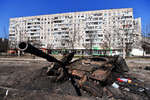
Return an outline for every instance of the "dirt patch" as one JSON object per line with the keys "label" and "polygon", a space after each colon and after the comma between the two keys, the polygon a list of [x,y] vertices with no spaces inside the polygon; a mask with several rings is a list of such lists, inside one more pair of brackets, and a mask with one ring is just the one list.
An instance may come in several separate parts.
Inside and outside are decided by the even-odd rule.
{"label": "dirt patch", "polygon": [[[14,62],[4,62],[0,64],[0,90],[2,94],[0,94],[0,100],[114,100],[114,97],[109,96],[109,98],[103,94],[105,96],[102,98],[97,98],[82,90],[81,91],[83,95],[81,96],[83,97],[78,97],[73,87],[70,82],[71,81],[67,81],[62,83],[55,83],[53,77],[50,77],[45,74],[46,70],[45,67],[49,65],[50,63],[43,61],[16,61]],[[150,81],[149,74],[150,76],[150,71],[146,70],[144,70],[144,67],[140,68],[140,67],[133,66],[129,67],[131,71],[127,74],[138,79],[143,83],[145,87],[150,87]],[[110,86],[106,87],[111,90],[115,91],[116,97],[117,98],[124,98],[124,100],[149,100],[143,96],[139,96],[138,94],[124,91],[113,88]],[[7,96],[6,93],[7,89],[8,91],[9,89],[8,94]],[[132,64],[134,63],[130,63],[128,65]],[[138,64],[140,66],[144,66],[139,64]],[[119,94],[121,95],[116,95]]]}

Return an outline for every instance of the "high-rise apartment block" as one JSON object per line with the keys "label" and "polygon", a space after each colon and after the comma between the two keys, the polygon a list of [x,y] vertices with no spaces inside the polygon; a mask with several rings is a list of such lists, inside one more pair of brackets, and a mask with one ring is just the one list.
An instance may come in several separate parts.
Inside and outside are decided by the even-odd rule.
{"label": "high-rise apartment block", "polygon": [[85,49],[90,49],[95,47],[99,48],[103,48],[107,47],[112,48],[121,48],[124,44],[128,44],[132,43],[136,41],[140,41],[141,37],[141,20],[140,18],[136,19],[134,19],[133,14],[133,9],[131,8],[125,8],[121,9],[114,9],[102,10],[90,11],[78,12],[66,13],[58,14],[44,15],[36,16],[24,17],[12,18],[10,19],[9,34],[9,39],[11,43],[11,48],[15,48],[16,45],[21,41],[26,41],[34,43],[32,44],[37,44],[42,48],[64,49]]}

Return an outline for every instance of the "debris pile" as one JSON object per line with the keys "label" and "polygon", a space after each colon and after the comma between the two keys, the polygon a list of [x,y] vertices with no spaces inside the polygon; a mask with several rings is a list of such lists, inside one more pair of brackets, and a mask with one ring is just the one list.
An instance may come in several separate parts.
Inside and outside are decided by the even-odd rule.
{"label": "debris pile", "polygon": [[145,69],[146,70],[150,70],[150,66],[145,66],[144,70]]}
{"label": "debris pile", "polygon": [[[112,58],[104,57],[96,57],[84,58],[78,59],[72,62],[67,66],[66,67],[71,75],[73,76],[76,81],[77,86],[84,91],[84,93],[100,98],[114,99],[131,100],[144,100],[149,100],[150,98],[150,88],[144,86],[144,82],[139,81],[139,80],[134,77],[130,76],[128,73],[129,69],[125,61],[122,57],[117,56]],[[61,81],[61,82],[65,81],[65,77],[67,77],[63,75],[63,71],[59,73],[58,70],[61,70],[61,67],[59,65],[55,64],[53,65],[52,65],[48,71],[48,75],[52,76],[54,75],[59,76],[57,77],[62,76],[61,77],[59,81],[56,76],[56,83],[57,82]]]}

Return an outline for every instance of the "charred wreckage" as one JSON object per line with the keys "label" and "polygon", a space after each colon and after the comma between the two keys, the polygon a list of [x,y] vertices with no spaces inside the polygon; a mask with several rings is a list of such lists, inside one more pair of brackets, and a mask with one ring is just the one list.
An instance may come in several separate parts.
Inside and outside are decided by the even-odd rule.
{"label": "charred wreckage", "polygon": [[[150,98],[150,92],[149,88],[142,87],[142,85],[137,84],[139,83],[138,81],[134,82],[135,78],[132,77],[127,74],[129,70],[125,60],[121,57],[120,56],[108,57],[83,57],[72,61],[72,60],[74,56],[75,52],[72,52],[66,55],[60,60],[58,60],[54,57],[45,53],[31,45],[31,44],[25,42],[21,42],[18,47],[22,51],[33,54],[39,57],[41,57],[52,63],[49,67],[46,67],[46,74],[54,79],[55,82],[60,82],[67,81],[69,80],[73,86],[78,96],[82,96],[81,90],[85,91],[89,94],[93,96],[101,98],[105,96],[107,96],[107,98],[113,98],[118,99],[129,100],[128,97],[129,95],[126,94],[130,93],[140,95],[143,100],[143,97],[147,99],[144,100],[149,100]],[[121,91],[122,92],[117,92],[117,91]],[[122,94],[124,95],[120,95],[120,93]],[[136,99],[136,95],[135,96]]]}

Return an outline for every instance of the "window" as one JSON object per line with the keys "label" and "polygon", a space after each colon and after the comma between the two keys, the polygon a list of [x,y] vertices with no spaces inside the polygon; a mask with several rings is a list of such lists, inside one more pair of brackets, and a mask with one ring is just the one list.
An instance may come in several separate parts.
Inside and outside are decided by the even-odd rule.
{"label": "window", "polygon": [[102,22],[99,22],[100,25]]}
{"label": "window", "polygon": [[93,22],[93,24],[97,25],[99,23],[97,22]]}
{"label": "window", "polygon": [[60,28],[63,30],[67,30],[69,28]]}
{"label": "window", "polygon": [[54,19],[58,19],[58,17],[54,17]]}
{"label": "window", "polygon": [[98,34],[98,37],[103,37],[103,34]]}
{"label": "window", "polygon": [[132,18],[132,16],[122,16],[122,18],[120,19]]}
{"label": "window", "polygon": [[9,36],[15,36],[15,34],[9,34]]}
{"label": "window", "polygon": [[31,30],[31,31],[35,32],[37,30],[35,29]]}
{"label": "window", "polygon": [[31,25],[31,23],[28,23],[28,25]]}
{"label": "window", "polygon": [[58,32],[58,34],[61,34],[61,32]]}
{"label": "window", "polygon": [[89,41],[91,39],[87,39],[84,41]]}
{"label": "window", "polygon": [[103,20],[103,17],[100,17],[99,20]]}
{"label": "window", "polygon": [[31,33],[31,35],[34,35],[34,33]]}
{"label": "window", "polygon": [[54,31],[57,31],[58,29],[59,28],[54,28]]}
{"label": "window", "polygon": [[98,20],[98,18],[94,18],[94,20]]}
{"label": "window", "polygon": [[38,21],[40,21],[40,18],[37,18]]}
{"label": "window", "polygon": [[40,24],[40,22],[35,22],[35,24]]}
{"label": "window", "polygon": [[92,14],[95,16],[102,16],[102,13],[95,13],[97,14]]}
{"label": "window", "polygon": [[105,16],[107,16],[106,12],[104,15]]}
{"label": "window", "polygon": [[58,21],[54,21],[54,23],[61,23],[63,21],[61,20],[56,20]]}

